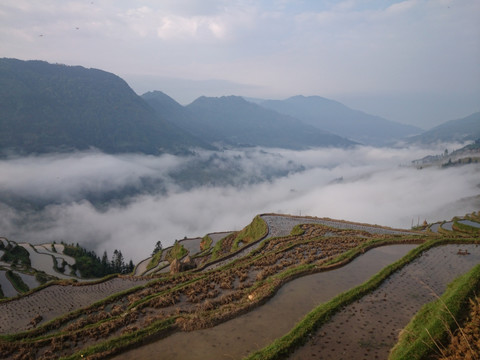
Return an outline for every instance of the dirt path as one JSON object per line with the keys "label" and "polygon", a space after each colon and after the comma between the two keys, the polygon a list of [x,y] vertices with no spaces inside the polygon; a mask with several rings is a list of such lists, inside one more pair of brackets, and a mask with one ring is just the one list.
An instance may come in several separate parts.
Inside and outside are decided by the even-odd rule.
{"label": "dirt path", "polygon": [[[447,284],[480,262],[480,247],[476,245],[445,245],[430,250],[398,272],[393,275],[377,290],[348,306],[317,331],[306,344],[291,355],[290,359],[379,359],[387,359],[390,350],[396,342],[399,333],[406,325],[422,305],[435,299],[434,293],[441,295],[445,290]],[[470,255],[457,255],[459,249],[469,251]]]}
{"label": "dirt path", "polygon": [[112,294],[140,285],[145,284],[148,280],[132,278],[115,278],[104,282],[96,284],[76,286],[70,285],[53,285],[27,296],[11,301],[0,303],[0,333],[4,334],[27,330],[30,326],[29,324],[32,319],[39,315],[43,318],[42,323],[64,314],[90,305]]}

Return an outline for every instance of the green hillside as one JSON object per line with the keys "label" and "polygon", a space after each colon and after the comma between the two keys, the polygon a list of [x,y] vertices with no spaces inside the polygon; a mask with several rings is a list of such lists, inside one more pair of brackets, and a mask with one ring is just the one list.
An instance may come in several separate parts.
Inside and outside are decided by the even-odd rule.
{"label": "green hillside", "polygon": [[23,61],[5,58],[0,60],[0,145],[0,150],[24,153],[41,153],[57,151],[83,150],[93,147],[109,153],[128,152],[138,152],[152,154],[167,152],[180,152],[191,146],[202,146],[202,142],[163,119],[130,88],[125,81],[113,74],[95,69],[88,69],[78,66],[68,66],[48,63],[40,61]]}

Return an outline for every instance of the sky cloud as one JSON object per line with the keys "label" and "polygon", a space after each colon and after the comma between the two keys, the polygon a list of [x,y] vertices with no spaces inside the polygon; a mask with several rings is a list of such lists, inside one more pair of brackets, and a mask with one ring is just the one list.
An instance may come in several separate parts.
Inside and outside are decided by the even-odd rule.
{"label": "sky cloud", "polygon": [[[0,191],[2,195],[22,194],[24,199],[40,197],[49,201],[49,205],[33,212],[27,208],[16,209],[4,203],[0,209],[0,236],[6,236],[12,240],[36,243],[55,241],[77,242],[100,253],[107,249],[110,255],[116,247],[136,262],[150,254],[157,240],[161,240],[164,246],[171,245],[175,239],[199,236],[218,231],[239,230],[249,223],[255,215],[265,212],[272,212],[333,218],[405,228],[424,220],[432,222],[478,210],[479,178],[480,167],[472,166],[445,169],[433,168],[418,170],[409,166],[412,160],[443,149],[430,150],[418,149],[379,149],[367,147],[359,147],[351,150],[323,149],[303,151],[268,149],[233,150],[214,157],[212,168],[230,170],[228,164],[235,162],[244,176],[243,180],[233,185],[224,184],[184,187],[174,181],[172,173],[195,162],[211,159],[212,152],[203,152],[190,159],[171,156],[158,157],[134,155],[114,156],[91,152],[74,154],[11,159],[0,162]],[[144,178],[162,179],[162,188],[145,193],[140,191],[122,201],[112,201],[96,207],[83,198],[88,193],[122,189],[126,186],[141,187]],[[277,176],[266,176],[262,169],[267,167],[272,175],[277,171]],[[253,183],[248,180],[254,178],[259,180]],[[57,178],[65,178],[58,184]]]}
{"label": "sky cloud", "polygon": [[[299,94],[324,96],[349,102],[358,108],[399,121],[429,126],[477,111],[480,94],[480,47],[479,2],[475,0],[335,1],[324,2],[302,1],[226,1],[222,0],[146,1],[111,1],[49,0],[38,2],[23,0],[4,0],[0,5],[0,56],[42,60],[104,69],[125,77],[136,91],[161,90],[169,94],[169,84],[162,82],[161,78],[197,80],[220,80],[244,84],[236,95],[281,98]],[[219,90],[209,89],[191,95],[184,84],[184,97],[179,90],[177,100],[186,103],[201,95],[217,95]],[[141,76],[159,79],[154,88],[146,88]],[[388,106],[380,100],[381,96],[389,96]]]}

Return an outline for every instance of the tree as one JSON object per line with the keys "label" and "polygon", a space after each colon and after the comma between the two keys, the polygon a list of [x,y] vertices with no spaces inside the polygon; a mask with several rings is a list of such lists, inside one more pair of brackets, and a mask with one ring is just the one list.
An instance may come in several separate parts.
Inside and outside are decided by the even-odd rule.
{"label": "tree", "polygon": [[154,249],[152,253],[152,257],[153,256],[160,251],[164,250],[163,249],[163,247],[161,241],[157,241],[157,242]]}
{"label": "tree", "polygon": [[124,269],[124,259],[122,254],[120,250],[115,249],[113,254],[111,264],[112,264],[113,272],[116,273],[122,273]]}

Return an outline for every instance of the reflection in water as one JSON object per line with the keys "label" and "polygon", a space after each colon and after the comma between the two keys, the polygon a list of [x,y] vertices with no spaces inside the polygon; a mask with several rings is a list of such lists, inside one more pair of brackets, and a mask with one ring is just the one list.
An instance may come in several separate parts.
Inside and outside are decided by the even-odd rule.
{"label": "reflection in water", "polygon": [[118,359],[209,359],[238,359],[269,344],[276,338],[285,334],[312,309],[321,303],[329,300],[338,294],[364,282],[384,267],[396,261],[417,245],[404,245],[386,246],[370,250],[342,268],[303,277],[292,281],[284,285],[272,299],[263,305],[246,314],[209,329],[186,332],[178,332],[166,338],[119,355]]}

